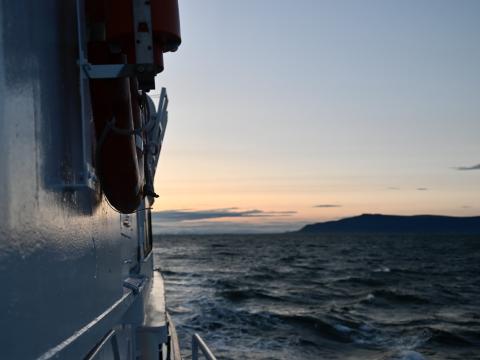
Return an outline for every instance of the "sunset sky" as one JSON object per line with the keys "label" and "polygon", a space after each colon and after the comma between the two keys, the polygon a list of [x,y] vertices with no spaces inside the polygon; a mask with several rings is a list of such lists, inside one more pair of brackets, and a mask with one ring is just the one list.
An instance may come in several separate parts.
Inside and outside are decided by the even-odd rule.
{"label": "sunset sky", "polygon": [[374,0],[297,0],[180,0],[183,43],[177,53],[165,55],[165,72],[157,77],[157,86],[167,86],[170,100],[168,128],[156,180],[156,190],[162,196],[155,202],[159,231],[171,232],[182,231],[216,232],[235,231],[280,231],[297,228],[303,224],[365,213],[480,215],[480,127],[480,1],[474,0]]}

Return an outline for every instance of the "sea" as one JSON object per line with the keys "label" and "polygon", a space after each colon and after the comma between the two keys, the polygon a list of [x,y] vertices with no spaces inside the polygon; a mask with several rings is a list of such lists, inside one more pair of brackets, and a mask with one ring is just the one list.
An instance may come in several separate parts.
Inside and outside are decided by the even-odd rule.
{"label": "sea", "polygon": [[480,359],[480,236],[389,234],[308,235],[290,234],[255,235],[156,235],[154,249],[155,262],[165,278],[167,307],[176,325],[185,359],[191,359],[191,338],[194,333],[200,334],[219,359],[314,359],[469,360]]}

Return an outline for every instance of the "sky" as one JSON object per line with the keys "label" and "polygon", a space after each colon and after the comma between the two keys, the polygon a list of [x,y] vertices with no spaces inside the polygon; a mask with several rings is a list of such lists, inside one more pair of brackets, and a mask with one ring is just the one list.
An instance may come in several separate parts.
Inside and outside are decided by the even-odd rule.
{"label": "sky", "polygon": [[169,97],[169,121],[155,184],[160,197],[154,205],[157,232],[263,232],[293,230],[305,224],[367,213],[402,214],[439,214],[461,216],[480,215],[480,1],[474,0],[296,0],[179,0],[183,43],[177,52],[165,54],[165,72],[156,77],[157,88],[167,86]]}

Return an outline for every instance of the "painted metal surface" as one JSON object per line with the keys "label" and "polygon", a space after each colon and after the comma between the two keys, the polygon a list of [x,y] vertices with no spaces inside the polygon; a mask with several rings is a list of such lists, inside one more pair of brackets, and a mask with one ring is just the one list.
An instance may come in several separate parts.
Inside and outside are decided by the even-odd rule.
{"label": "painted metal surface", "polygon": [[205,342],[203,340],[196,332],[192,337],[192,360],[198,360],[199,358],[199,353],[203,354],[204,358],[208,360],[216,360],[216,358]]}
{"label": "painted metal surface", "polygon": [[153,42],[151,10],[150,2],[142,0],[133,0],[133,11],[135,46],[135,52],[136,62],[140,64],[154,64],[153,47]]}
{"label": "painted metal surface", "polygon": [[152,285],[148,291],[146,298],[145,305],[145,314],[144,321],[142,326],[145,330],[145,328],[155,329],[156,330],[165,326],[167,322],[166,319],[166,306],[164,286],[163,278],[159,272],[155,271],[153,275],[154,280]]}
{"label": "painted metal surface", "polygon": [[163,278],[159,272],[155,271],[153,275],[153,280],[148,288],[145,292],[144,313],[143,321],[137,332],[137,339],[140,348],[144,349],[142,356],[142,360],[158,360],[162,355],[166,355],[167,351],[162,354],[159,352],[159,348],[157,344],[164,344],[167,348],[169,341],[169,325],[167,321],[167,317],[165,305],[165,295]]}
{"label": "painted metal surface", "polygon": [[135,326],[143,321],[143,288],[136,292],[124,286],[124,280],[136,272],[148,278],[151,274],[152,257],[143,258],[139,245],[143,243],[135,214],[121,216],[108,205],[88,170],[93,146],[81,136],[91,129],[91,114],[88,101],[82,100],[81,91],[88,92],[88,86],[84,86],[77,62],[79,57],[76,2],[72,0],[16,1],[2,0],[0,12],[0,281],[3,285],[0,300],[0,348],[4,359],[61,358],[84,358],[109,332],[114,331],[120,358],[133,358],[135,354]]}

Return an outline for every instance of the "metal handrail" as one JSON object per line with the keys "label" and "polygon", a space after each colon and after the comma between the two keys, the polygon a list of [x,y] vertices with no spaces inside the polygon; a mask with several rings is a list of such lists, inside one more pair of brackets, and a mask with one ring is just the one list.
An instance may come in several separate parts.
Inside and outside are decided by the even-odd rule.
{"label": "metal handrail", "polygon": [[207,360],[216,360],[216,358],[203,340],[196,332],[192,337],[192,360],[198,360],[199,349]]}

